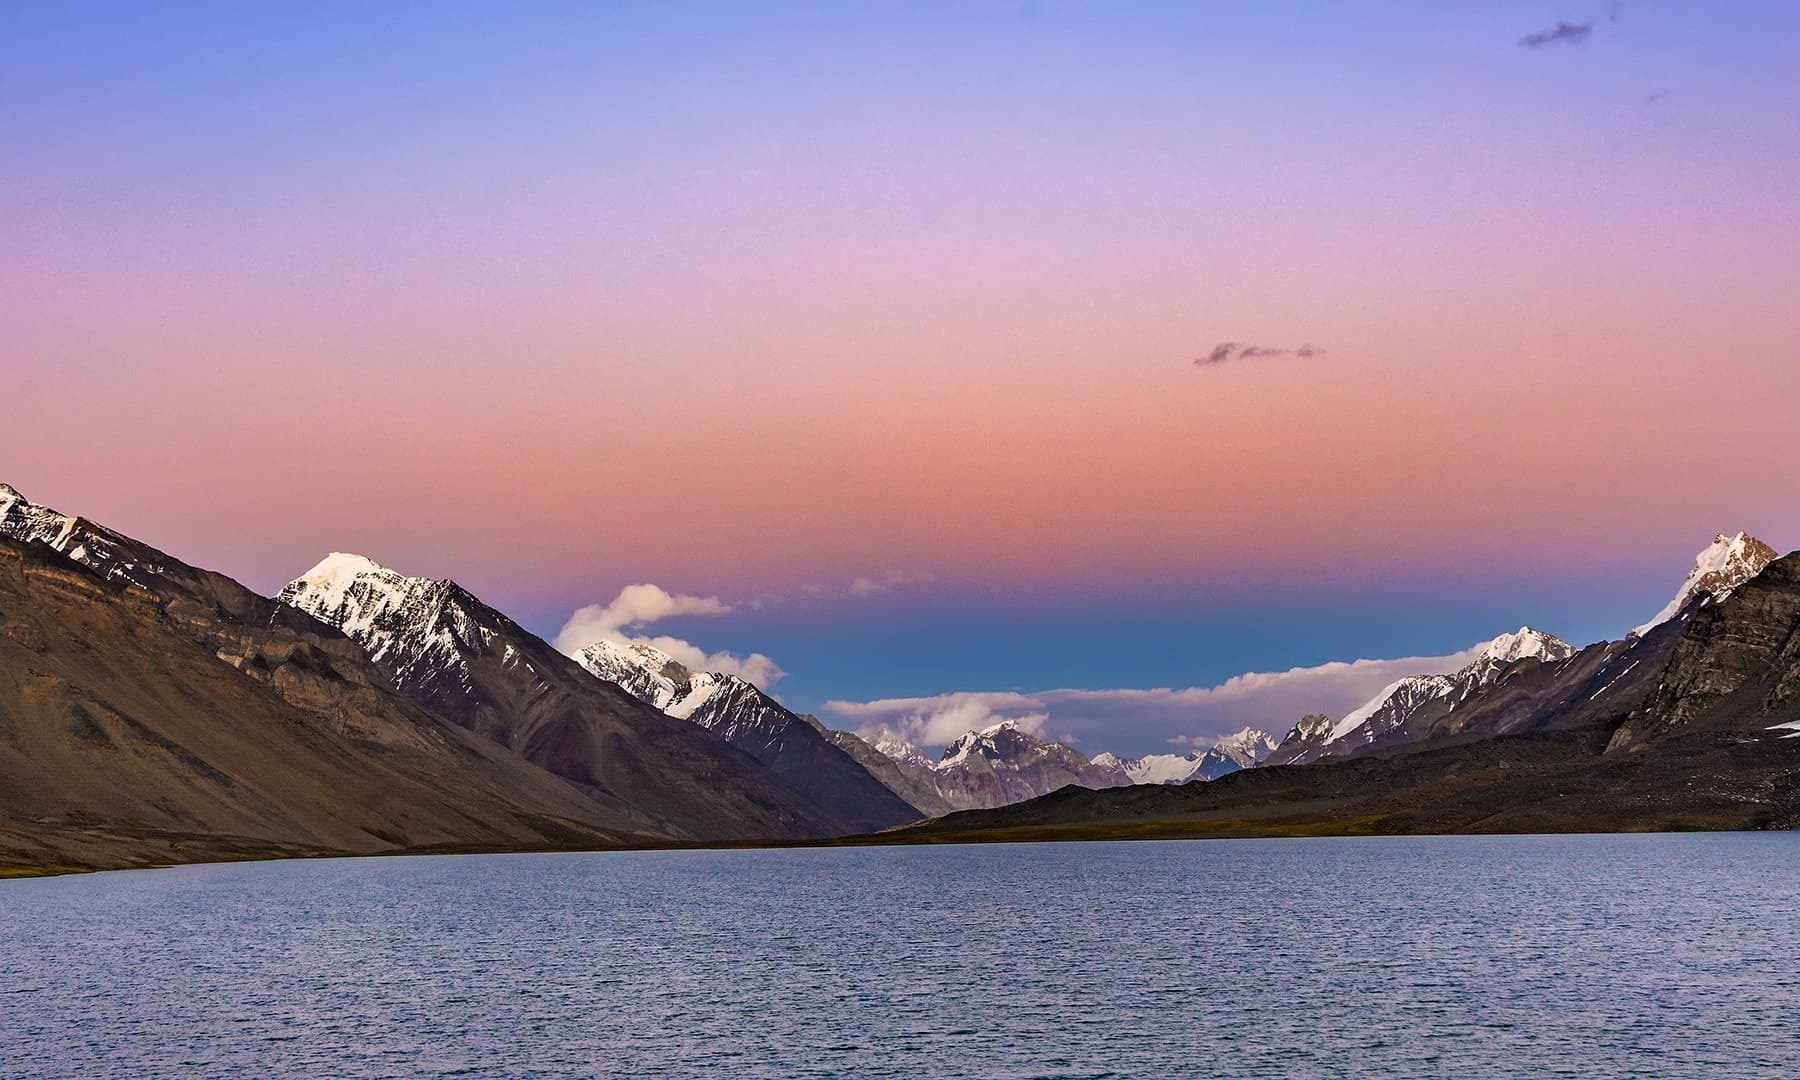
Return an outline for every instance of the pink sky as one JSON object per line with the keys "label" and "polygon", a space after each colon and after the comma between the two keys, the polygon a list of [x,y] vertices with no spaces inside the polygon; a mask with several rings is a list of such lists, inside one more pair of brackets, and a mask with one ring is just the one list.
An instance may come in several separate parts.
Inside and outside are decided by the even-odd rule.
{"label": "pink sky", "polygon": [[[1695,40],[1646,16],[1578,55],[1535,56],[1498,15],[1427,19],[1442,55],[1406,63],[1417,43],[1380,36],[1287,40],[1274,25],[1220,12],[1197,52],[1159,45],[1154,26],[1074,27],[1001,62],[975,45],[980,27],[945,29],[968,48],[898,84],[854,59],[895,28],[813,27],[850,54],[796,52],[786,83],[710,36],[687,62],[631,86],[552,61],[475,69],[492,102],[450,78],[481,46],[438,31],[348,64],[344,86],[280,66],[239,68],[86,70],[87,98],[42,66],[24,69],[12,199],[0,222],[0,344],[9,360],[3,475],[36,499],[105,517],[270,589],[329,548],[363,549],[421,572],[459,575],[539,600],[563,589],[591,601],[632,580],[741,596],[895,568],[1026,595],[1079,581],[1152,589],[1159,583],[1560,572],[1693,550],[1716,528],[1749,528],[1791,545],[1800,522],[1784,473],[1800,386],[1794,133],[1779,103],[1749,96],[1782,70],[1783,18],[1765,49]],[[1256,87],[1197,78],[1254,43],[1274,68],[1311,74]],[[1326,352],[1196,369],[1189,361],[1225,339]],[[910,27],[891,46],[930,50],[932,32]],[[1657,80],[1705,76],[1650,106]]]}

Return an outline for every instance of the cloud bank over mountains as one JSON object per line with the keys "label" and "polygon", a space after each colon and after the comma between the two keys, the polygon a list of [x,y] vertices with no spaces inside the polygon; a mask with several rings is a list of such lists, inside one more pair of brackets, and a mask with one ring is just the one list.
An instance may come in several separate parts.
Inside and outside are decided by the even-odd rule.
{"label": "cloud bank over mountains", "polygon": [[1349,713],[1385,687],[1404,676],[1454,672],[1474,659],[1478,648],[1442,656],[1340,661],[1276,672],[1249,672],[1208,687],[1132,689],[1057,689],[1034,692],[1006,691],[961,691],[929,696],[865,701],[828,700],[823,707],[828,716],[870,735],[888,729],[922,746],[943,746],[964,732],[1011,719],[1027,730],[1074,745],[1126,754],[1165,752],[1169,746],[1210,745],[1215,739],[1248,726],[1282,735],[1305,713],[1322,712],[1335,717]]}

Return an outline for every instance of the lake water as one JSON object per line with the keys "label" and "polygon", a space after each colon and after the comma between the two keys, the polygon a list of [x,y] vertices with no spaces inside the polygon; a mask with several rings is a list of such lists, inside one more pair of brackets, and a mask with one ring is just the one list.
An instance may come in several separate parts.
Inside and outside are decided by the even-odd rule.
{"label": "lake water", "polygon": [[791,1076],[1369,1076],[1800,1076],[1800,834],[1651,836],[1387,838],[362,859],[219,865],[0,883],[0,1073],[30,1076],[548,1074]]}

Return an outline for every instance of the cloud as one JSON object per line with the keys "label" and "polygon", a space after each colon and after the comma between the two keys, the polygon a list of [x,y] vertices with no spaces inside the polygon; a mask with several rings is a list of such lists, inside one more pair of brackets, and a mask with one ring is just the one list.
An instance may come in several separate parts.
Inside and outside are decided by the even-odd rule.
{"label": "cloud", "polygon": [[1536,49],[1556,44],[1579,45],[1584,44],[1594,31],[1592,21],[1576,24],[1559,21],[1552,27],[1527,34],[1517,42],[1520,47]]}
{"label": "cloud", "polygon": [[1049,715],[1037,706],[1032,696],[1013,692],[963,692],[926,697],[885,699],[868,702],[828,701],[823,707],[835,715],[859,724],[858,731],[868,738],[887,730],[921,746],[942,746],[971,731],[979,730],[1007,719],[1034,734],[1042,735]]}
{"label": "cloud", "polygon": [[666,653],[690,669],[736,675],[765,688],[786,674],[772,659],[758,652],[742,657],[726,652],[709,652],[685,640],[669,636],[648,637],[633,633],[652,623],[676,616],[729,614],[734,608],[717,598],[671,593],[654,584],[637,584],[624,587],[610,603],[585,606],[572,614],[555,638],[555,647],[570,656],[586,646],[603,640],[621,644],[648,644]]}
{"label": "cloud", "polygon": [[1669,88],[1660,88],[1647,95],[1644,99],[1644,105],[1653,105],[1663,100],[1669,96],[1670,92]]}
{"label": "cloud", "polygon": [[1133,689],[1058,689],[1028,693],[1015,691],[965,691],[925,697],[887,699],[865,702],[827,701],[823,710],[870,733],[886,727],[923,746],[941,746],[966,732],[1009,718],[1059,740],[1076,739],[1093,747],[1128,755],[1153,752],[1168,745],[1209,746],[1219,738],[1248,726],[1265,730],[1280,739],[1303,714],[1320,712],[1340,718],[1395,681],[1409,675],[1456,671],[1474,658],[1475,648],[1444,656],[1340,661],[1277,672],[1249,672],[1208,687]]}
{"label": "cloud", "polygon": [[587,605],[573,613],[556,638],[557,649],[570,653],[599,640],[625,641],[621,631],[679,615],[717,615],[729,613],[732,607],[717,598],[672,594],[653,584],[628,585],[607,605]]}
{"label": "cloud", "polygon": [[1292,349],[1242,344],[1235,342],[1225,342],[1216,346],[1206,355],[1195,359],[1194,364],[1200,367],[1214,366],[1232,360],[1242,360],[1292,356],[1307,359],[1324,354],[1324,350],[1307,343]]}
{"label": "cloud", "polygon": [[855,597],[867,597],[908,585],[933,583],[936,579],[935,575],[929,572],[908,572],[890,569],[877,576],[859,576],[853,579],[847,588],[848,594]]}

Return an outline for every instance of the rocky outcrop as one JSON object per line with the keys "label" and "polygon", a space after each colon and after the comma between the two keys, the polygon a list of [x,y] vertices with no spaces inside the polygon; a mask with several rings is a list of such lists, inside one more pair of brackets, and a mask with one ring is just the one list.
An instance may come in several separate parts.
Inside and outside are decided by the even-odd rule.
{"label": "rocky outcrop", "polygon": [[1724,602],[1706,604],[1695,612],[1671,649],[1656,686],[1613,737],[1612,749],[1630,749],[1683,732],[1710,730],[1736,732],[1748,737],[1790,734],[1800,722],[1800,553],[1773,561],[1758,576],[1740,584]]}

